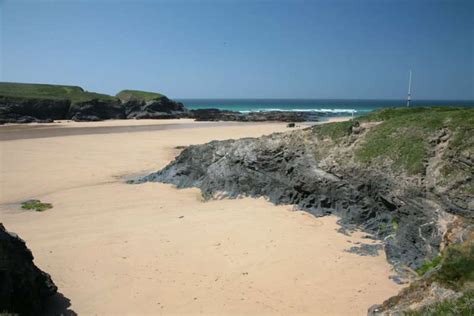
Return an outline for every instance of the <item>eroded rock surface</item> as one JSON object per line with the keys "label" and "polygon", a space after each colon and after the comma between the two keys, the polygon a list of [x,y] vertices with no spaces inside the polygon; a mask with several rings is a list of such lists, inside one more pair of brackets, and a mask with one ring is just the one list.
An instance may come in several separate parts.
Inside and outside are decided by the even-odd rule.
{"label": "eroded rock surface", "polygon": [[41,123],[52,122],[53,120],[64,119],[67,115],[70,103],[66,100],[61,100],[26,98],[0,96],[0,124],[9,123],[27,123],[36,122]]}
{"label": "eroded rock surface", "polygon": [[163,96],[162,98],[147,101],[143,100],[129,100],[123,103],[126,118],[129,119],[135,118],[136,119],[166,119],[187,117],[188,111],[182,103],[173,101]]}
{"label": "eroded rock surface", "polygon": [[280,111],[259,111],[244,113],[233,111],[215,109],[209,108],[211,109],[203,109],[191,110],[189,113],[189,117],[194,118],[198,121],[230,121],[253,122],[271,121],[290,122],[319,121],[319,116],[316,112]]}
{"label": "eroded rock surface", "polygon": [[[263,137],[211,142],[203,145],[189,146],[170,164],[162,170],[145,177],[135,182],[154,181],[175,184],[178,188],[199,187],[205,197],[209,198],[217,194],[233,198],[240,196],[266,197],[275,204],[294,204],[316,216],[335,214],[340,217],[340,223],[347,229],[360,228],[383,241],[388,260],[397,267],[407,266],[415,270],[428,258],[434,258],[439,252],[443,234],[456,216],[472,216],[472,210],[463,207],[472,196],[457,194],[456,198],[464,203],[458,203],[450,198],[449,189],[427,190],[423,173],[414,175],[390,169],[383,164],[363,164],[354,159],[354,151],[364,143],[368,131],[378,125],[371,123],[347,125],[347,131],[335,141],[318,133],[317,127],[285,134],[275,134]],[[468,176],[460,181],[469,181]]]}
{"label": "eroded rock surface", "polygon": [[110,119],[125,119],[125,111],[121,103],[117,100],[112,101],[108,100],[88,100],[90,101],[79,102],[71,104],[66,118],[71,120],[78,121],[98,121]]}
{"label": "eroded rock surface", "polygon": [[57,292],[57,288],[48,274],[40,270],[33,262],[33,256],[30,250],[26,246],[25,242],[15,234],[7,231],[4,226],[0,223],[0,313],[7,313],[23,315],[40,315],[43,310],[47,298],[53,295]]}

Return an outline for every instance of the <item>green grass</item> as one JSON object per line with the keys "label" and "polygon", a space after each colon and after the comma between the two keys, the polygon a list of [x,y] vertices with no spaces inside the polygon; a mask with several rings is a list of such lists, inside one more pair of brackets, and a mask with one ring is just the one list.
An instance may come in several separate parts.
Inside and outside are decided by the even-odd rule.
{"label": "green grass", "polygon": [[[451,137],[448,150],[453,156],[470,156],[474,147],[474,108],[442,107],[422,107],[418,108],[393,108],[377,110],[356,119],[362,124],[376,122],[363,137],[354,152],[354,157],[356,161],[366,164],[375,164],[386,163],[394,170],[400,170],[412,174],[420,174],[424,172],[424,161],[429,158],[432,147],[430,140],[437,132],[444,128],[448,130]],[[319,138],[330,139],[337,144],[343,140],[352,133],[352,127],[358,122],[350,121],[331,123],[319,125],[312,128],[312,133]],[[453,167],[455,171],[445,170],[450,174],[446,179],[465,173],[458,166],[446,165],[445,168]]]}
{"label": "green grass", "polygon": [[353,122],[351,121],[340,122],[330,123],[319,125],[313,127],[313,132],[317,134],[323,138],[329,138],[336,142],[342,137],[350,135],[352,130]]}
{"label": "green grass", "polygon": [[474,315],[474,240],[472,234],[466,241],[460,244],[453,244],[444,249],[440,256],[435,257],[431,262],[426,262],[422,267],[417,270],[418,274],[422,275],[434,267],[438,268],[426,278],[430,282],[437,282],[443,286],[462,293],[461,298],[439,302],[425,307],[419,310],[406,312],[405,315],[415,316],[422,315],[431,315],[435,316],[448,315]]}
{"label": "green grass", "polygon": [[122,90],[115,96],[117,97],[123,101],[136,100],[140,100],[147,101],[151,100],[160,99],[164,97],[165,96],[159,93],[134,90]]}
{"label": "green grass", "polygon": [[450,146],[457,152],[472,148],[474,144],[474,109],[442,107],[434,108],[413,108],[387,109],[376,111],[366,116],[359,118],[361,122],[382,121],[382,123],[372,128],[367,134],[364,142],[355,152],[356,159],[364,163],[378,162],[386,159],[391,161],[393,169],[402,169],[411,174],[418,174],[424,171],[423,160],[428,158],[429,140],[434,132],[443,128],[448,128],[454,135]]}
{"label": "green grass", "polygon": [[437,267],[441,262],[442,258],[441,255],[438,255],[430,261],[425,261],[425,263],[420,267],[416,270],[419,276],[423,276],[425,273],[433,268]]}
{"label": "green grass", "polygon": [[437,270],[433,274],[429,275],[429,280],[438,282],[443,285],[458,291],[463,290],[466,284],[469,285],[474,285],[474,238],[471,237],[463,243],[457,244],[451,244],[442,251],[441,254],[434,258],[430,261],[426,261],[416,272],[422,277],[425,273],[433,268],[437,267]]}
{"label": "green grass", "polygon": [[73,103],[83,102],[95,99],[104,100],[117,100],[116,98],[108,95],[85,91],[81,87],[75,86],[40,84],[12,83],[4,82],[0,82],[0,96],[47,99],[60,100],[64,99],[69,100]]}
{"label": "green grass", "polygon": [[442,255],[441,266],[440,268],[432,278],[437,281],[454,289],[459,290],[463,288],[465,284],[474,283],[474,241],[470,241],[462,244],[452,245],[447,248]]}
{"label": "green grass", "polygon": [[409,316],[470,316],[474,315],[474,291],[466,291],[460,298],[453,300],[448,300],[440,302],[424,307],[417,311],[413,311],[405,312],[404,315]]}
{"label": "green grass", "polygon": [[453,300],[447,300],[430,305],[423,308],[417,311],[413,311],[405,312],[404,315],[409,316],[470,316],[474,315],[474,291],[466,291],[460,298]]}
{"label": "green grass", "polygon": [[33,210],[40,212],[44,211],[53,207],[52,204],[48,203],[43,203],[39,200],[29,200],[22,203],[22,209]]}
{"label": "green grass", "polygon": [[394,217],[391,221],[392,226],[392,230],[395,232],[397,231],[399,226],[398,223],[397,219],[395,218]]}
{"label": "green grass", "polygon": [[411,115],[415,114],[419,115],[430,114],[438,112],[444,113],[454,111],[454,112],[467,109],[461,107],[443,106],[436,106],[434,107],[413,107],[409,108],[405,107],[392,108],[388,108],[376,110],[358,118],[359,120],[364,121],[385,121],[396,118],[403,117],[407,115]]}

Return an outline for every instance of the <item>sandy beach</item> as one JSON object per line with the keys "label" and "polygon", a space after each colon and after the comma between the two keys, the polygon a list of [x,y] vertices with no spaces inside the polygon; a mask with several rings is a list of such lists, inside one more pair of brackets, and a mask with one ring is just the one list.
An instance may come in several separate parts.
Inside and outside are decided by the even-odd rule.
{"label": "sandy beach", "polygon": [[[401,287],[388,278],[393,272],[382,251],[377,257],[363,257],[344,251],[355,244],[372,242],[359,233],[347,236],[338,232],[337,217],[317,218],[288,206],[275,206],[262,199],[215,200],[203,202],[198,189],[178,190],[170,185],[155,183],[130,185],[123,182],[127,178],[155,171],[169,163],[181,150],[175,147],[231,138],[252,137],[289,130],[284,123],[201,123],[184,120],[144,121],[112,121],[88,123],[63,122],[43,125],[21,125],[0,126],[0,220],[8,229],[20,235],[34,254],[36,264],[51,275],[64,299],[57,299],[49,314],[68,311],[83,315],[337,315],[365,315],[368,307],[397,293]],[[42,213],[22,210],[19,203],[33,198],[53,204],[53,208]]]}

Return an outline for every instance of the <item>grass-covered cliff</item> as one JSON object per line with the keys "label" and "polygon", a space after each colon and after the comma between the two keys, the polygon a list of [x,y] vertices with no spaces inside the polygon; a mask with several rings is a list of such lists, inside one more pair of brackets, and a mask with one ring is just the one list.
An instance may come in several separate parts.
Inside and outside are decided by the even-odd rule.
{"label": "grass-covered cliff", "polygon": [[[472,136],[472,130],[474,126],[474,109],[447,107],[436,107],[432,108],[399,108],[378,110],[357,119],[359,123],[376,123],[354,153],[354,158],[361,163],[382,163],[386,161],[388,166],[395,170],[405,171],[410,174],[424,173],[424,160],[430,156],[430,139],[435,131],[444,129],[453,135],[450,145],[461,157],[466,156],[468,150],[474,148],[474,140]],[[324,125],[314,128],[314,132],[323,136],[327,135],[336,141],[340,138],[348,135],[349,129],[354,122],[343,122]]]}
{"label": "grass-covered cliff", "polygon": [[76,86],[41,84],[18,83],[0,82],[0,124],[9,123],[50,122],[54,120],[68,119],[80,121],[94,121],[107,119],[154,118],[166,119],[182,117],[187,111],[182,104],[171,100],[159,93],[133,90],[123,90],[115,96],[86,91],[80,87]]}
{"label": "grass-covered cliff", "polygon": [[164,95],[159,93],[151,92],[136,90],[122,90],[115,96],[118,98],[123,101],[137,100],[144,101],[158,100],[165,97]]}
{"label": "grass-covered cliff", "polygon": [[15,83],[5,82],[0,82],[0,96],[5,96],[21,98],[31,98],[58,100],[68,100],[74,103],[87,101],[96,99],[101,100],[116,100],[116,98],[109,95],[86,91],[82,88],[78,86],[57,85],[45,84]]}

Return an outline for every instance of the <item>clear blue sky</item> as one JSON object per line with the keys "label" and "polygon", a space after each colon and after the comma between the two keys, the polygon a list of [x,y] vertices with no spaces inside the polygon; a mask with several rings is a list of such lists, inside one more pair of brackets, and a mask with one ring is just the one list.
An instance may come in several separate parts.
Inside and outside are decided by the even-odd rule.
{"label": "clear blue sky", "polygon": [[392,0],[262,1],[142,1],[83,0],[43,1],[0,0],[1,16],[1,81],[72,84],[81,86],[88,90],[114,94],[124,88],[158,91],[175,98],[405,98],[409,68],[413,69],[413,99],[474,99],[474,0],[421,0],[399,1]]}

